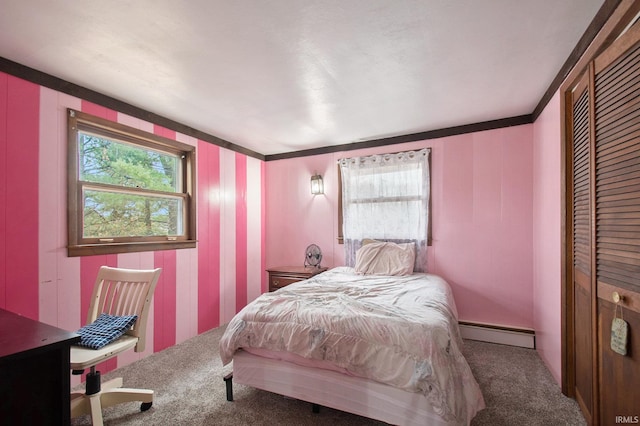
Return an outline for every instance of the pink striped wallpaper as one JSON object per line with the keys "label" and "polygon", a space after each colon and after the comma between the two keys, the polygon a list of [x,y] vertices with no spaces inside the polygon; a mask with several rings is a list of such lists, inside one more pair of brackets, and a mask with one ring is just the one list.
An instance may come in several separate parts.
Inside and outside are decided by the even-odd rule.
{"label": "pink striped wallpaper", "polygon": [[[135,268],[163,268],[155,294],[149,320],[147,348],[142,354],[127,353],[99,367],[103,373],[169,347],[226,322],[238,310],[262,292],[266,281],[264,270],[264,167],[263,162],[61,93],[0,73],[0,272],[0,307],[69,330],[75,330],[84,324],[96,273],[101,265]],[[197,158],[197,212],[198,246],[192,249],[69,258],[66,254],[66,108],[72,108],[195,146]],[[221,306],[226,299],[234,300],[230,306]],[[232,223],[234,232],[222,228]],[[238,219],[230,220],[237,211]]]}
{"label": "pink striped wallpaper", "polygon": [[235,237],[236,249],[236,311],[241,310],[247,303],[247,257],[242,255],[247,252],[247,176],[246,169],[247,165],[246,156],[236,153],[235,160],[236,210],[236,233]]}
{"label": "pink striped wallpaper", "polygon": [[3,76],[1,80],[3,88],[0,93],[3,115],[0,130],[3,139],[2,168],[2,212],[0,217],[3,223],[1,229],[4,242],[1,253],[3,258],[3,276],[0,280],[0,287],[3,291],[2,301],[7,309],[34,319],[38,319],[38,260],[36,255],[38,248],[38,166],[33,157],[37,159],[39,126],[38,127],[39,87],[11,76]]}
{"label": "pink striped wallpaper", "polygon": [[218,165],[220,161],[220,148],[200,141],[198,145],[197,167],[198,171],[198,235],[210,235],[210,238],[198,242],[198,333],[201,333],[218,325],[220,312],[220,257],[221,249],[219,244],[220,236],[220,172],[219,167],[210,167],[209,165]]}

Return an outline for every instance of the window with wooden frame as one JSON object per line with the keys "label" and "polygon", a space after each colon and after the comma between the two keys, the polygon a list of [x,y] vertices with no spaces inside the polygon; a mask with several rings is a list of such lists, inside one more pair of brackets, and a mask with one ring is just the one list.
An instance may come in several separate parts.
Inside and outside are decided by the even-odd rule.
{"label": "window with wooden frame", "polygon": [[68,113],[68,256],[74,256],[187,248],[196,247],[195,147],[70,109]]}

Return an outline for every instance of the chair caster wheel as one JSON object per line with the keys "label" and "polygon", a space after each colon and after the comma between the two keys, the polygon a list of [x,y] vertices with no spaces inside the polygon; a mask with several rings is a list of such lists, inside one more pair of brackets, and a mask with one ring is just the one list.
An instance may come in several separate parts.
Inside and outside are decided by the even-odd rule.
{"label": "chair caster wheel", "polygon": [[143,402],[145,403],[141,403],[141,405],[140,409],[142,412],[146,411],[150,409],[152,405],[152,402]]}

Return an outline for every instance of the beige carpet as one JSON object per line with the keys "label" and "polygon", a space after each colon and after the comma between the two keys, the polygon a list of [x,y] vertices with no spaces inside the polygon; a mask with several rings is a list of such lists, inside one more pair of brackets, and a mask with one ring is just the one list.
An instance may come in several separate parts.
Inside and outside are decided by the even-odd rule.
{"label": "beige carpet", "polygon": [[[103,376],[103,381],[116,377],[124,377],[124,387],[138,387],[154,389],[156,393],[153,407],[147,412],[139,412],[139,404],[131,403],[105,409],[104,416],[106,425],[344,425],[385,425],[383,423],[324,407],[316,414],[312,413],[310,404],[234,383],[234,402],[226,402],[223,376],[230,371],[230,367],[222,367],[217,348],[223,328],[218,328]],[[574,400],[564,397],[535,350],[465,340],[464,353],[482,390],[487,407],[472,420],[472,426],[527,425],[586,425]],[[91,424],[86,416],[72,420],[72,425]]]}

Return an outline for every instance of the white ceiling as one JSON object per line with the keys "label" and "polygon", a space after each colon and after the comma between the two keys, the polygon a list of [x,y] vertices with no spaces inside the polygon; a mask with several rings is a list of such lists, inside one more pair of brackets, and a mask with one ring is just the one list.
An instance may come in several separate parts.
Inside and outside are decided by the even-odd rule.
{"label": "white ceiling", "polygon": [[93,90],[266,155],[421,132],[532,113],[604,0],[258,0],[110,0],[0,0],[0,56]]}

